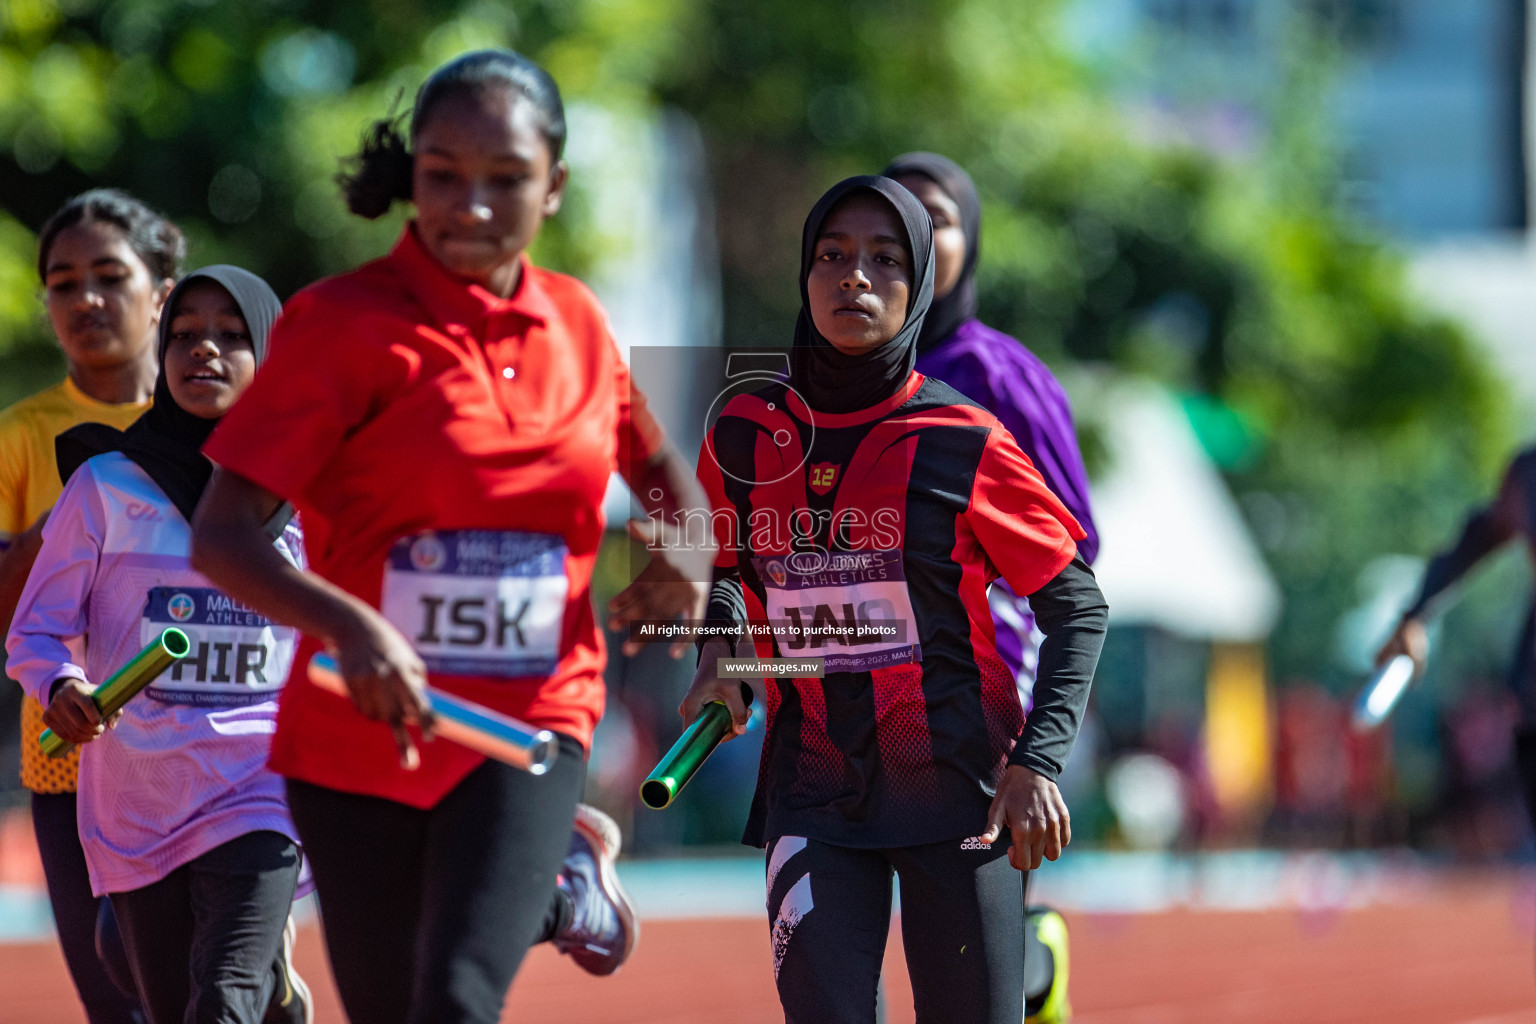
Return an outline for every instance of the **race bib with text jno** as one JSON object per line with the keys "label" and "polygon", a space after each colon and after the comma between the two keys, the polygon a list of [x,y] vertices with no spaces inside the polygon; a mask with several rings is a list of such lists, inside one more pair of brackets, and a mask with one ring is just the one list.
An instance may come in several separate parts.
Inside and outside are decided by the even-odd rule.
{"label": "race bib with text jno", "polygon": [[426,532],[396,540],[387,557],[381,602],[383,615],[410,641],[430,671],[444,674],[514,678],[552,674],[559,660],[564,611],[569,591],[565,567],[567,547],[559,536],[512,531],[460,530]]}
{"label": "race bib with text jno", "polygon": [[881,551],[803,551],[783,556],[755,557],[753,561],[765,589],[768,616],[781,652],[790,657],[823,657],[826,672],[857,672],[917,662],[922,658],[900,550]]}
{"label": "race bib with text jno", "polygon": [[167,627],[176,626],[188,635],[192,647],[188,656],[174,663],[149,686],[145,695],[164,703],[212,707],[236,707],[272,700],[283,686],[294,655],[295,631],[280,625],[215,589],[202,587],[154,587],[148,592],[141,628],[141,643],[148,644]]}

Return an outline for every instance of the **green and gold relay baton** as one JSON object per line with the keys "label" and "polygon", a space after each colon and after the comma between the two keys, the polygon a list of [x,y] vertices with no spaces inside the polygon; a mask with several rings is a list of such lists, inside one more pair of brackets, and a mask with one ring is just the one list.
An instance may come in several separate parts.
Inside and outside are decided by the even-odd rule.
{"label": "green and gold relay baton", "polygon": [[[641,784],[640,795],[644,805],[657,810],[667,808],[719,744],[732,730],[732,716],[724,702],[712,701],[707,704]],[[753,698],[751,688],[743,681],[741,688],[743,703],[750,708]]]}
{"label": "green and gold relay baton", "polygon": [[[173,663],[189,654],[191,646],[188,636],[180,629],[170,626],[92,692],[91,696],[104,721],[115,714],[159,676]],[[40,735],[40,746],[47,756],[57,758],[66,755],[73,746],[54,733],[50,728]]]}

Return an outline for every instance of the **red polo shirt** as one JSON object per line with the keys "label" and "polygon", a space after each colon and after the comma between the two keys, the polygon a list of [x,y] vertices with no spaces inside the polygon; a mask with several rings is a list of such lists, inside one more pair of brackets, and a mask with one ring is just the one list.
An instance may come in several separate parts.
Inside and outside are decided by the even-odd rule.
{"label": "red polo shirt", "polygon": [[[611,472],[659,451],[662,435],[631,382],[597,300],[580,281],[523,263],[519,287],[507,300],[451,276],[425,251],[409,227],[389,256],[303,290],[288,303],[272,334],[271,357],[204,447],[212,460],[294,503],[304,520],[311,569],[374,607],[381,607],[386,572],[443,565],[443,544],[395,548],[400,538],[464,536],[450,531],[510,531],[556,549],[541,571],[557,586],[561,561],[567,583],[564,603],[544,601],[549,665],[538,673],[513,678],[471,671],[431,672],[431,684],[588,743],[604,704],[604,645],[591,608],[590,580],[604,526],[601,504]],[[450,741],[425,744],[419,770],[403,772],[387,727],[359,716],[347,701],[309,684],[304,669],[320,643],[305,637],[281,705],[270,763],[286,776],[345,791],[381,796],[419,807],[431,807],[482,760]],[[475,640],[474,625],[445,617],[441,624]]]}

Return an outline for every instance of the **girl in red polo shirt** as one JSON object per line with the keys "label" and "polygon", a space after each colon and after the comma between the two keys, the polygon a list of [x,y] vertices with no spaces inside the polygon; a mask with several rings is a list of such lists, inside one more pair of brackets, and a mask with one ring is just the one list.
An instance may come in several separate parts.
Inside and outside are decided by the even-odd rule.
{"label": "girl in red polo shirt", "polygon": [[[634,392],[599,305],[580,281],[533,266],[524,254],[543,220],[557,211],[568,171],[560,158],[566,128],[557,86],[541,68],[511,51],[476,51],[439,68],[417,92],[407,144],[386,121],[375,126],[346,185],[352,211],[374,218],[396,199],[411,199],[416,215],[389,256],[298,293],[278,321],[270,362],[204,449],[219,467],[194,523],[194,564],[236,599],[305,633],[279,717],[271,765],[287,778],[291,810],[315,876],[333,968],[353,1021],[494,1021],[527,946],[549,938],[594,974],[613,970],[629,951],[636,926],[612,874],[618,829],[577,801],[584,783],[586,747],[602,708],[604,652],[588,591],[604,523],[600,504],[611,472],[619,469],[651,513],[703,507],[705,498]],[[560,754],[548,774],[535,778],[445,741],[429,743],[431,722],[422,687],[428,683],[559,733]],[[703,566],[657,558],[616,602],[617,619],[666,619],[703,610]],[[259,524],[282,499],[294,502],[305,520],[310,573],[271,557]],[[333,650],[351,691],[351,703],[307,683],[302,668],[320,648]]]}

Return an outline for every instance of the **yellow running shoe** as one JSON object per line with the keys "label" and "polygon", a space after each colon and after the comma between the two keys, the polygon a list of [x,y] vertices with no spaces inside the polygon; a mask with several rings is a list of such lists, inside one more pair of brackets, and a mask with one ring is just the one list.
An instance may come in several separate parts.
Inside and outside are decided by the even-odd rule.
{"label": "yellow running shoe", "polygon": [[1043,1003],[1036,1012],[1026,1017],[1025,1024],[1065,1024],[1071,1020],[1071,1009],[1068,997],[1068,982],[1069,964],[1067,927],[1059,913],[1045,908],[1031,908],[1027,911],[1026,926],[1034,929],[1038,939],[1051,951],[1054,963],[1054,972],[1051,987]]}

